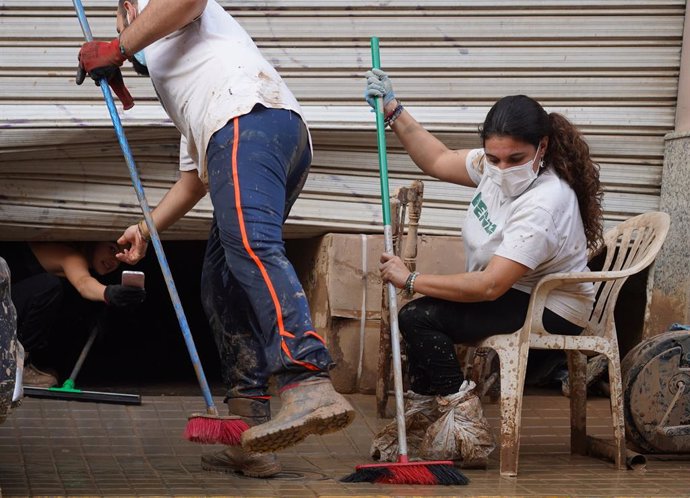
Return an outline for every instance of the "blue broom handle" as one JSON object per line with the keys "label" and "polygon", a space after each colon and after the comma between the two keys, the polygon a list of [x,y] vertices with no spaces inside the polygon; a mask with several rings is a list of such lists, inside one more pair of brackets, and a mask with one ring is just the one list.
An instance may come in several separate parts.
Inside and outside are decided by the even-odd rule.
{"label": "blue broom handle", "polygon": [[[407,447],[405,422],[400,342],[400,336],[398,322],[398,311],[396,295],[396,290],[392,283],[388,282],[387,287],[393,368],[393,373],[398,441],[399,462],[407,463]],[[384,248],[386,253],[394,255],[390,209],[390,196],[389,191],[385,128],[382,98],[376,98],[376,117],[380,180],[381,188],[381,198],[384,227]],[[371,47],[373,67],[380,70],[380,60],[379,41],[378,37],[371,37]]]}
{"label": "blue broom handle", "polygon": [[[217,415],[218,411],[214,403],[186,317],[156,228],[152,218],[151,213],[129,144],[126,137],[106,78],[101,78],[99,82],[118,140],[126,161],[134,188],[147,226],[153,243],[156,255],[168,289],[177,317],[206,405],[208,414]],[[93,37],[81,0],[72,0],[85,38],[87,42],[92,41]]]}

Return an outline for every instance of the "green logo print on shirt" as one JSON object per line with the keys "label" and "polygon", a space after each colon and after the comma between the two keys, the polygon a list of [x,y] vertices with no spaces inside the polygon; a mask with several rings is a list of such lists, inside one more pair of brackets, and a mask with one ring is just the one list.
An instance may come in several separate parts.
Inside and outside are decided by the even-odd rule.
{"label": "green logo print on shirt", "polygon": [[482,225],[487,234],[491,235],[496,231],[496,225],[489,218],[488,208],[481,198],[481,192],[478,192],[474,198],[472,199],[471,204],[474,207],[473,211]]}

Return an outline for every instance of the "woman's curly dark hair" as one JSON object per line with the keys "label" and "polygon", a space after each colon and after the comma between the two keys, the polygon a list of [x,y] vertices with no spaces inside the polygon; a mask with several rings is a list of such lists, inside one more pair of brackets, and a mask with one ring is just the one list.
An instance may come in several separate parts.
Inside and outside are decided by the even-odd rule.
{"label": "woman's curly dark hair", "polygon": [[537,101],[522,94],[501,98],[490,110],[479,132],[483,142],[491,136],[509,136],[523,141],[537,147],[544,136],[550,138],[544,157],[545,164],[553,168],[559,176],[571,186],[577,196],[580,212],[589,249],[597,248],[603,240],[602,209],[603,192],[599,176],[599,166],[592,161],[588,145],[580,132],[568,119],[557,113],[547,113]]}

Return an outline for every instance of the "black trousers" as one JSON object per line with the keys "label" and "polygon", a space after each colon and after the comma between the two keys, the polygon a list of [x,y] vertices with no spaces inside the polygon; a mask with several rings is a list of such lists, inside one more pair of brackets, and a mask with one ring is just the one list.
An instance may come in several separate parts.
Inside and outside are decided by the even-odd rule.
{"label": "black trousers", "polygon": [[63,287],[60,278],[49,273],[42,273],[24,279],[12,285],[11,290],[11,297],[17,313],[17,337],[27,352],[35,351],[46,346],[50,331],[55,322],[60,311],[63,299]]}
{"label": "black trousers", "polygon": [[[511,289],[495,301],[472,303],[460,303],[425,296],[409,303],[400,310],[399,317],[399,328],[405,340],[409,366],[410,388],[418,394],[435,395],[448,395],[458,391],[464,379],[460,369],[454,344],[472,343],[493,335],[513,333],[524,324],[530,297],[527,293],[515,289]],[[568,321],[547,309],[544,314],[543,320],[546,330],[563,334],[576,335],[582,332],[583,328]]]}

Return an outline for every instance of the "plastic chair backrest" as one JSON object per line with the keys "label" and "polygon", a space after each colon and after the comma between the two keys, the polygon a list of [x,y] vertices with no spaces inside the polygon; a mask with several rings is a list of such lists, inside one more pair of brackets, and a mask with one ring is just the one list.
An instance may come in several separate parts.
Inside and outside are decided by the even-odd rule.
{"label": "plastic chair backrest", "polygon": [[595,287],[596,301],[589,321],[588,335],[603,335],[609,320],[613,319],[613,312],[620,290],[628,277],[643,270],[653,262],[662,246],[668,232],[670,224],[670,218],[668,214],[661,212],[649,212],[629,219],[619,224],[605,233],[603,247],[606,253],[601,272],[610,274],[615,279],[596,282]]}

